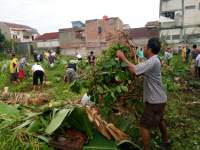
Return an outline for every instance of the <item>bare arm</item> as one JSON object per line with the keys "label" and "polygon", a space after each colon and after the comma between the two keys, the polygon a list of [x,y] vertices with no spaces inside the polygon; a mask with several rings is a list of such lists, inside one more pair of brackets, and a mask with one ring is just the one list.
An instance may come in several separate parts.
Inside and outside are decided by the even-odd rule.
{"label": "bare arm", "polygon": [[128,68],[129,72],[133,74],[134,76],[135,74],[135,65],[130,62],[124,55],[123,52],[119,51],[117,52],[117,56],[120,60],[128,65]]}

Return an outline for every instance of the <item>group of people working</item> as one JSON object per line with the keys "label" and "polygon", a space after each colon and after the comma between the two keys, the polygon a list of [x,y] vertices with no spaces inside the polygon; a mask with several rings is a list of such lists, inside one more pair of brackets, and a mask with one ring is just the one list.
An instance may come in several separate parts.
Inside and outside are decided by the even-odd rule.
{"label": "group of people working", "polygon": [[[45,52],[44,55],[36,53],[36,52],[33,53],[34,63],[35,61],[34,65],[32,65],[31,69],[33,86],[33,90],[39,89],[43,87],[42,86],[45,78],[46,81],[46,76],[44,68],[40,64],[43,60],[43,58],[47,59],[49,62],[49,67],[53,67],[56,59],[56,53],[52,51],[50,52]],[[12,57],[10,63],[10,79],[12,83],[16,84],[25,79],[28,75],[29,70],[26,73],[27,67],[30,67],[30,63],[29,65],[27,59],[24,55],[18,62],[18,60],[15,54],[12,54]],[[77,61],[73,60],[72,59],[66,67],[66,72],[64,78],[65,81],[67,82],[71,82],[75,80],[76,79],[76,75],[77,67],[76,69]],[[96,57],[94,55],[93,51],[91,51],[87,58],[90,65],[95,66],[95,61]],[[77,59],[80,60],[80,58]]]}
{"label": "group of people working", "polygon": [[[179,47],[177,52],[179,56],[181,59],[180,63],[189,64],[190,64],[191,61],[191,65],[193,72],[194,76],[195,76],[200,78],[200,49],[197,48],[197,45],[193,45],[192,50],[187,46],[181,47],[183,48]],[[165,51],[164,56],[165,59],[168,65],[170,65],[171,60],[173,57],[173,55],[176,51],[171,48],[168,47]]]}

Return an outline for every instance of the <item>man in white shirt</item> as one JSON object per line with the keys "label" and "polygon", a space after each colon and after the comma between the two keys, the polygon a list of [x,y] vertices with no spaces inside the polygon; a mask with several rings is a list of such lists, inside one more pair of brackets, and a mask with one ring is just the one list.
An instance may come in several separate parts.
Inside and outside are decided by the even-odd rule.
{"label": "man in white shirt", "polygon": [[198,56],[196,58],[196,65],[198,69],[197,68],[198,72],[198,76],[200,79],[200,54],[198,54]]}
{"label": "man in white shirt", "polygon": [[33,81],[33,89],[35,92],[37,85],[38,87],[38,80],[40,80],[40,84],[42,88],[44,78],[44,76],[46,81],[46,77],[45,72],[42,66],[36,63],[36,64],[33,65],[31,69],[32,73]]}

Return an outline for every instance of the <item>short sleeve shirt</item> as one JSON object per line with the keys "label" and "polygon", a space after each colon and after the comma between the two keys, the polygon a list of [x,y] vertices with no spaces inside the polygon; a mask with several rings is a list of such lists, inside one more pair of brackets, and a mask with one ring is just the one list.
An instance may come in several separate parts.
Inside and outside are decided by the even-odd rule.
{"label": "short sleeve shirt", "polygon": [[16,65],[18,65],[18,61],[17,58],[13,58],[10,63],[10,73],[16,73],[17,71]]}
{"label": "short sleeve shirt", "polygon": [[136,65],[135,71],[136,75],[142,75],[144,76],[144,80],[143,87],[144,88],[143,93],[143,98],[144,102],[147,102],[151,104],[155,104],[166,103],[167,99],[167,98],[162,81],[161,74],[161,63],[157,55],[154,55],[146,61],[140,64]]}
{"label": "short sleeve shirt", "polygon": [[33,65],[31,69],[33,73],[36,71],[40,71],[44,72],[44,70],[42,66],[36,64],[34,65]]}

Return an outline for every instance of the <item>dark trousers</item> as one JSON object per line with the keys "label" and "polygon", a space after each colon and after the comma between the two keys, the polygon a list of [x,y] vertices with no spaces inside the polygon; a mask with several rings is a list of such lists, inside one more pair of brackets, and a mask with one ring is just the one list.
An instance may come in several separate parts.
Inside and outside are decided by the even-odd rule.
{"label": "dark trousers", "polygon": [[38,79],[40,79],[40,84],[42,85],[43,84],[44,72],[39,70],[38,70],[34,72],[33,77],[33,85],[38,85]]}
{"label": "dark trousers", "polygon": [[198,67],[198,76],[200,79],[200,67]]}

